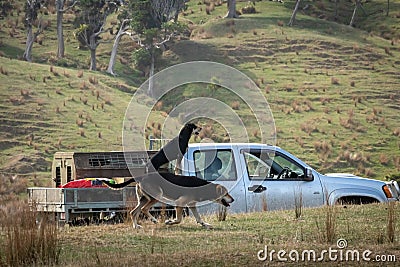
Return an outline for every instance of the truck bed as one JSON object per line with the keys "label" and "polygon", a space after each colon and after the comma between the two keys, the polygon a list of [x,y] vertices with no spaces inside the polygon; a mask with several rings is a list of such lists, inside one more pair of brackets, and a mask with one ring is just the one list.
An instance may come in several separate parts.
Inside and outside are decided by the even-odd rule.
{"label": "truck bed", "polygon": [[67,224],[74,218],[81,214],[85,214],[105,212],[120,212],[133,208],[137,203],[135,191],[135,187],[127,187],[120,190],[114,190],[107,188],[28,188],[29,204],[35,209],[40,212],[54,212],[59,214],[59,220],[64,220]]}

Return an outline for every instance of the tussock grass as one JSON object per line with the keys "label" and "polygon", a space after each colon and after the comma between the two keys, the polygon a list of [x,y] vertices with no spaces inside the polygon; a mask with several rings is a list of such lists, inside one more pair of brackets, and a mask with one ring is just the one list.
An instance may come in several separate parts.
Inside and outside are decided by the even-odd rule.
{"label": "tussock grass", "polygon": [[295,219],[297,219],[301,218],[303,211],[303,193],[300,188],[301,187],[299,187],[295,189],[294,193],[295,211],[294,209],[295,215]]}
{"label": "tussock grass", "polygon": [[[395,255],[400,258],[399,239],[395,233],[393,243],[387,238],[386,225],[388,216],[387,203],[355,206],[335,206],[333,211],[327,218],[328,212],[327,207],[313,209],[303,208],[301,219],[294,219],[292,210],[286,211],[277,211],[243,214],[229,214],[229,208],[225,221],[219,221],[215,214],[202,217],[205,221],[210,223],[214,226],[214,230],[205,230],[198,225],[193,217],[185,217],[180,225],[170,226],[143,221],[144,228],[139,230],[133,230],[129,220],[125,224],[76,227],[67,227],[60,229],[59,236],[60,252],[58,265],[77,266],[81,265],[90,266],[215,266],[258,266],[262,264],[257,258],[257,252],[266,245],[271,249],[300,250],[309,249],[322,250],[331,247],[335,250],[338,237],[347,240],[349,249],[357,249],[361,251],[368,249],[375,254]],[[326,238],[326,224],[329,218],[334,219],[335,230],[329,242]],[[323,262],[324,266],[337,266],[338,262]],[[359,266],[359,262],[346,262],[346,266]],[[394,226],[399,227],[399,220],[392,220]],[[398,212],[398,202],[392,207]]]}
{"label": "tussock grass", "polygon": [[57,264],[60,252],[60,248],[58,242],[58,230],[55,222],[51,220],[49,216],[45,216],[38,218],[36,212],[32,211],[26,202],[12,202],[0,210],[1,216],[0,222],[1,230],[0,240],[1,244],[1,252],[0,263],[7,265],[5,266],[50,265]]}
{"label": "tussock grass", "polygon": [[396,223],[397,219],[396,214],[396,204],[398,203],[392,202],[391,202],[386,205],[388,205],[387,210],[388,211],[387,218],[387,237],[388,241],[392,243],[395,242],[396,232]]}

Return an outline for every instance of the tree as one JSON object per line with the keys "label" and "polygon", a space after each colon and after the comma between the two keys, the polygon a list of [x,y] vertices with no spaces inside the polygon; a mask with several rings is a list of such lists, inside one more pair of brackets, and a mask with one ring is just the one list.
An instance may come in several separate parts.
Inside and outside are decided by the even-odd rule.
{"label": "tree", "polygon": [[136,57],[135,58],[137,64],[143,63],[143,60],[150,62],[150,65],[148,95],[152,97],[153,95],[153,82],[152,77],[154,73],[155,63],[156,57],[161,54],[160,49],[166,46],[166,43],[175,35],[183,31],[185,26],[175,21],[177,15],[184,7],[185,0],[130,0],[132,15],[131,26],[135,34],[131,37],[138,43],[142,50],[135,52]]}
{"label": "tree", "polygon": [[3,18],[7,16],[10,11],[14,8],[13,3],[12,1],[6,0],[0,0],[0,18]]}
{"label": "tree", "polygon": [[236,12],[236,0],[228,0],[227,3],[228,8],[228,12],[226,16],[224,17],[227,18],[238,18],[238,14]]}
{"label": "tree", "polygon": [[292,26],[295,20],[301,0],[297,0],[296,3],[295,7],[292,14],[291,18],[288,24],[288,26]]}
{"label": "tree", "polygon": [[119,29],[114,40],[114,41],[109,62],[107,70],[107,74],[108,73],[114,76],[116,75],[114,72],[114,67],[116,59],[117,53],[118,48],[120,41],[124,35],[132,35],[132,32],[129,31],[130,27],[129,22],[130,24],[130,19],[123,19],[120,23]]}
{"label": "tree", "polygon": [[66,8],[65,5],[65,0],[56,0],[55,3],[56,10],[57,14],[57,38],[58,42],[57,57],[62,59],[65,55],[64,37],[63,30],[63,23],[62,25],[63,17],[64,13],[74,7],[78,2],[78,0],[72,0],[68,1],[68,4]]}
{"label": "tree", "polygon": [[105,27],[107,18],[111,13],[115,12],[120,4],[120,1],[116,2],[107,0],[79,0],[80,5],[79,6],[81,10],[78,14],[76,18],[74,23],[77,28],[74,33],[75,38],[79,41],[81,45],[86,46],[90,51],[90,70],[96,70],[96,50],[102,41],[100,35],[106,31]]}
{"label": "tree", "polygon": [[390,0],[387,0],[387,7],[386,16],[390,16],[389,15],[390,1],[389,3]]}
{"label": "tree", "polygon": [[364,15],[368,16],[367,15],[367,14],[361,3],[361,0],[356,0],[355,3],[355,8],[354,8],[352,17],[350,21],[349,26],[353,26],[354,25],[354,21],[357,10],[359,8],[363,11]]}
{"label": "tree", "polygon": [[151,12],[154,18],[162,23],[167,22],[172,20],[172,18],[175,23],[178,21],[178,16],[179,12],[185,9],[187,0],[168,0],[166,1],[154,0],[152,1],[151,2]]}
{"label": "tree", "polygon": [[[27,33],[26,46],[23,56],[23,57],[26,61],[31,62],[32,60],[32,52],[33,44],[35,40],[43,31],[43,26],[42,21],[40,18],[38,21],[38,13],[40,9],[45,2],[44,0],[27,0],[25,3],[25,25],[27,29]],[[37,28],[36,32],[33,32],[33,28],[35,23],[37,23]]]}

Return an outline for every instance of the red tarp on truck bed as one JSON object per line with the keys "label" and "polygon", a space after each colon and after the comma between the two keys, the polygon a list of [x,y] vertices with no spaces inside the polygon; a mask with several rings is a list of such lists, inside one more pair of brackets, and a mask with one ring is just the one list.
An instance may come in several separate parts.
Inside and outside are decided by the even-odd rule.
{"label": "red tarp on truck bed", "polygon": [[94,178],[85,178],[87,179],[82,179],[71,181],[65,184],[60,186],[60,188],[92,188],[107,187],[106,185],[101,182],[101,180],[115,181],[111,179],[107,179],[103,178],[102,179]]}

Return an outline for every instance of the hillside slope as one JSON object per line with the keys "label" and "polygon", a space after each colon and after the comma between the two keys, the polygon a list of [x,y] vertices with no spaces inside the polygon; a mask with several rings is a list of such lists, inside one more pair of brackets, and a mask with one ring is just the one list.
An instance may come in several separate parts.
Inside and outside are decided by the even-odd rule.
{"label": "hillside slope", "polygon": [[[400,89],[400,42],[394,34],[392,39],[385,39],[379,34],[352,28],[299,13],[294,27],[290,28],[286,26],[294,0],[283,4],[268,1],[256,2],[257,14],[245,14],[233,21],[220,18],[226,13],[226,6],[216,6],[207,16],[205,5],[191,1],[181,19],[189,23],[192,31],[190,38],[172,43],[157,66],[159,70],[177,63],[196,60],[212,60],[230,65],[248,74],[259,86],[265,95],[273,111],[277,128],[278,144],[323,171],[346,171],[377,178],[400,171],[400,127],[399,123]],[[49,162],[53,153],[61,150],[121,150],[121,135],[123,115],[132,93],[144,79],[133,66],[130,57],[134,45],[126,38],[122,42],[116,69],[120,77],[111,77],[101,72],[89,72],[80,70],[87,66],[88,51],[76,49],[77,43],[72,37],[72,14],[67,14],[65,25],[67,53],[66,59],[59,60],[55,58],[56,47],[54,14],[50,13],[46,18],[51,22],[38,43],[33,46],[34,61],[41,64],[23,62],[16,59],[23,54],[25,36],[20,13],[1,20],[0,37],[0,120],[0,170],[7,173],[49,172]],[[197,95],[199,91],[189,87],[184,94],[165,96],[165,112],[175,103]],[[100,45],[98,52],[99,68],[105,69],[111,44]],[[389,17],[393,27],[400,24],[396,9]],[[238,2],[238,9],[245,6],[247,2]],[[376,21],[386,19],[382,16],[374,15]],[[228,104],[233,101],[227,95],[226,100]],[[328,9],[331,2],[323,1]]]}
{"label": "hillside slope", "polygon": [[122,122],[126,107],[131,97],[128,93],[113,89],[123,85],[107,76],[75,70],[69,70],[15,60],[0,58],[0,64],[2,71],[1,77],[2,83],[0,113],[0,122],[1,137],[0,144],[2,169],[11,172],[49,171],[47,162],[53,153],[60,150],[72,150],[86,151],[102,149],[107,150],[116,150],[121,149]]}

